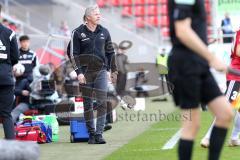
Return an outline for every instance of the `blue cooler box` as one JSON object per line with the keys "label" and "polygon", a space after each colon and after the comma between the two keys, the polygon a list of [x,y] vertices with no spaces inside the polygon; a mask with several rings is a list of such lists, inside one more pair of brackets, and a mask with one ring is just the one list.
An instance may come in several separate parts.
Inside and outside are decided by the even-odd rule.
{"label": "blue cooler box", "polygon": [[86,126],[86,124],[84,118],[79,119],[79,118],[77,119],[72,119],[70,122],[70,130],[71,134],[70,139],[71,143],[78,142],[87,142],[89,138],[88,132]]}

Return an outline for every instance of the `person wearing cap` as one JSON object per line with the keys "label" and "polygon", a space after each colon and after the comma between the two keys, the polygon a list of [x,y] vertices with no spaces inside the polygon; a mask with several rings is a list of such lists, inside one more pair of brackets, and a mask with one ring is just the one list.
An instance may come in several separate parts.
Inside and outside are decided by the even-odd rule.
{"label": "person wearing cap", "polygon": [[[39,73],[35,72],[34,75],[34,79],[32,83],[30,85],[31,89],[31,93],[30,96],[32,100],[33,104],[34,102],[34,100],[38,101],[44,100],[49,101],[53,101],[57,99],[59,97],[57,92],[54,88],[56,87],[53,87],[54,91],[52,94],[45,96],[41,93],[44,88],[40,87],[42,86],[42,81],[47,81],[48,83],[48,87],[51,87],[50,81],[54,80],[53,79],[53,77],[51,77],[52,71],[51,64],[49,63],[44,65],[39,65],[38,69]],[[34,103],[33,105],[35,105]]]}
{"label": "person wearing cap", "polygon": [[[73,30],[70,42],[68,46],[68,54],[71,62],[75,71],[76,71],[79,82],[82,87],[82,93],[84,101],[84,116],[89,135],[89,144],[105,144],[106,142],[103,136],[104,124],[105,124],[107,108],[106,95],[107,97],[107,86],[108,80],[116,81],[117,68],[113,60],[115,55],[114,50],[109,31],[105,28],[99,24],[101,16],[99,8],[97,5],[94,5],[86,8],[84,16],[84,23],[74,30]],[[93,114],[93,98],[92,98],[94,92],[97,100],[97,118],[96,127],[95,129]]]}

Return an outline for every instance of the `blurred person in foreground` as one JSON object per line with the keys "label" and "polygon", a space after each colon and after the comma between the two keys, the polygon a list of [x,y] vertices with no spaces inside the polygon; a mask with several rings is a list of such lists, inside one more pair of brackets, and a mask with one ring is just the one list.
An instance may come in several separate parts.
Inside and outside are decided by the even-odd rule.
{"label": "blurred person in foreground", "polygon": [[[107,88],[108,80],[116,81],[116,76],[117,72],[115,63],[111,63],[115,55],[112,43],[110,34],[108,30],[99,24],[101,16],[99,8],[97,5],[93,5],[85,9],[84,20],[85,24],[81,25],[72,32],[71,40],[68,46],[68,53],[70,57],[70,60],[77,74],[79,82],[82,87],[82,92],[84,100],[84,117],[86,121],[86,125],[89,133],[89,144],[105,144],[106,142],[103,136],[103,132],[106,118],[107,106]],[[93,90],[97,100],[97,115],[96,130],[94,125],[93,104]]]}
{"label": "blurred person in foreground", "polygon": [[169,81],[174,85],[173,96],[176,106],[180,107],[183,117],[181,121],[182,123],[182,127],[180,139],[178,147],[178,160],[191,160],[194,142],[200,127],[200,119],[201,111],[199,107],[201,103],[207,104],[209,109],[216,117],[216,121],[214,125],[210,139],[210,144],[208,156],[208,160],[219,160],[222,149],[233,114],[230,105],[225,96],[221,92],[210,70],[210,66],[220,72],[227,73],[228,67],[207,49],[207,27],[205,6],[203,0],[169,0],[168,4],[170,24],[170,30],[171,40],[173,47],[168,60],[169,76]]}
{"label": "blurred person in foreground", "polygon": [[[0,38],[0,121],[3,125],[4,132],[6,140],[7,139],[15,139],[15,135],[14,126],[11,114],[13,102],[14,102],[14,88],[13,69],[13,65],[17,64],[18,63],[19,55],[17,41],[16,37],[15,32],[14,32],[0,24],[0,33],[1,31]],[[0,4],[0,13],[2,8]]]}

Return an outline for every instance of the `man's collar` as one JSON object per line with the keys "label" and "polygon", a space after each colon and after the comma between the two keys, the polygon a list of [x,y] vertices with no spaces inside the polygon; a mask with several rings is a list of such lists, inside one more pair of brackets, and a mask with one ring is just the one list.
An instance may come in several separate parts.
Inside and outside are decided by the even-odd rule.
{"label": "man's collar", "polygon": [[25,52],[29,52],[30,49],[26,50],[24,50],[21,48],[20,47],[20,51]]}
{"label": "man's collar", "polygon": [[97,25],[97,26],[94,32],[91,31],[87,26],[88,25],[84,25],[84,27],[87,31],[92,33],[96,33],[101,29],[101,25]]}

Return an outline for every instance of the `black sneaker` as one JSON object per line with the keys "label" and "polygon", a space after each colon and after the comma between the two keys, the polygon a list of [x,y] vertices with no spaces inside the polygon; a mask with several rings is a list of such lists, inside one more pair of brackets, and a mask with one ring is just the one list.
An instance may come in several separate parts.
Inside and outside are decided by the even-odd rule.
{"label": "black sneaker", "polygon": [[95,135],[95,144],[106,144],[106,142],[100,133],[99,135]]}
{"label": "black sneaker", "polygon": [[112,126],[108,124],[106,126],[105,124],[104,131],[106,131],[112,129]]}
{"label": "black sneaker", "polygon": [[95,136],[91,134],[89,136],[88,144],[95,144]]}

